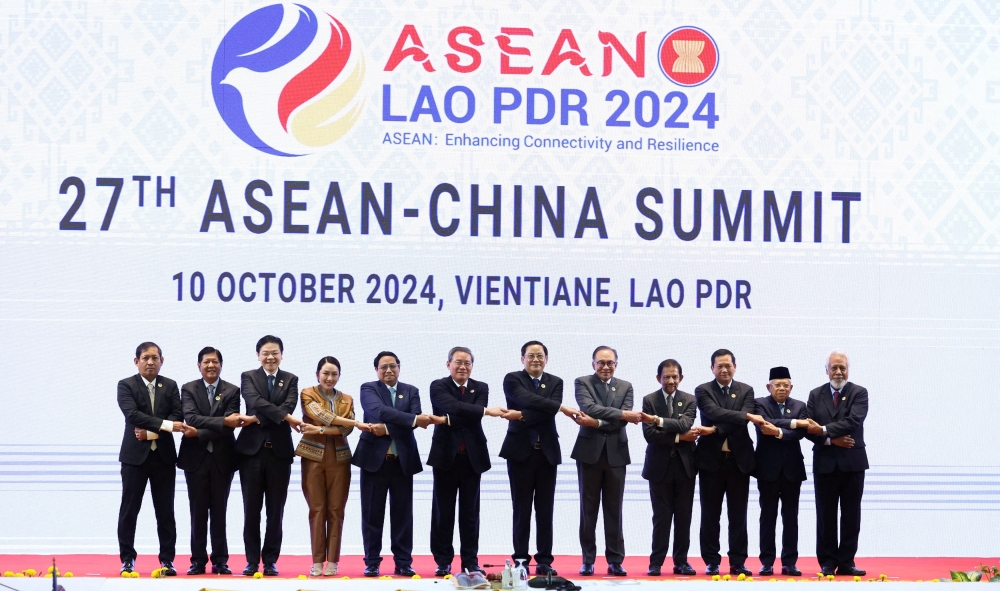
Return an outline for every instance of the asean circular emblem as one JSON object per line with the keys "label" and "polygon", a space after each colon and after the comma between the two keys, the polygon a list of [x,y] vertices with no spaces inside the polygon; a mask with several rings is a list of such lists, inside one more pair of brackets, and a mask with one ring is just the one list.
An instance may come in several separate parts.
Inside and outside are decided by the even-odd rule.
{"label": "asean circular emblem", "polygon": [[325,11],[300,2],[282,2],[255,9],[240,19],[226,32],[215,53],[211,75],[212,94],[219,113],[230,130],[245,143],[265,153],[280,156],[299,156],[312,153],[342,138],[357,121],[363,111],[364,95],[361,89],[365,71],[364,57],[344,24]]}
{"label": "asean circular emblem", "polygon": [[691,26],[684,26],[672,30],[661,41],[658,52],[658,61],[662,74],[676,84],[686,87],[698,86],[709,80],[717,70],[719,62],[719,49],[713,38],[702,29]]}

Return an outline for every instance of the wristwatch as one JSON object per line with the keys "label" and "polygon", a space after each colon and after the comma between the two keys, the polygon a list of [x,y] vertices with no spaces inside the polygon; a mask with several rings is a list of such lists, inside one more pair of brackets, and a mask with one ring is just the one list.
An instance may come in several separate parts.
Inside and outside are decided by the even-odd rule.
{"label": "wristwatch", "polygon": [[325,427],[320,427],[319,432],[320,434],[324,434],[325,432]]}

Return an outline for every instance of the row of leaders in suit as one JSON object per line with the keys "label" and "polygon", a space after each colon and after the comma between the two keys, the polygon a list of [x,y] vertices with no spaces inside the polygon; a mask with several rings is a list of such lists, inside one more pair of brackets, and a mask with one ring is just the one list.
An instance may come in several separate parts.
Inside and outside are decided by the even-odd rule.
{"label": "row of leaders in suit", "polygon": [[[746,575],[748,482],[753,474],[760,493],[760,574],[772,574],[776,557],[775,529],[780,506],[782,528],[781,572],[796,577],[799,492],[806,477],[800,439],[811,439],[817,515],[817,556],[824,574],[864,575],[855,565],[867,458],[862,431],[868,403],[867,390],[848,381],[849,361],[845,352],[832,352],[826,362],[827,382],[811,391],[806,403],[791,397],[792,381],[787,367],[772,367],[765,397],[755,398],[752,386],[734,380],[736,361],[733,352],[720,348],[710,356],[714,380],[696,387],[694,395],[681,391],[682,366],[669,358],[657,367],[658,389],[642,398],[642,411],[633,411],[633,384],[616,377],[617,351],[602,345],[592,355],[593,374],[575,379],[576,408],[563,404],[563,380],[544,371],[549,358],[546,346],[533,340],[521,347],[522,370],[506,374],[503,383],[506,407],[488,407],[489,385],[471,378],[474,356],[467,347],[452,347],[446,360],[449,375],[430,384],[433,415],[422,413],[418,388],[398,380],[403,366],[396,354],[384,350],[373,359],[377,380],[361,385],[359,396],[365,422],[356,421],[352,397],[336,389],[342,368],[333,356],[317,363],[317,385],[301,390],[303,420],[295,418],[299,378],[279,368],[284,345],[270,334],[256,343],[261,368],[242,373],[240,388],[221,379],[222,353],[209,346],[198,352],[200,378],[179,387],[159,373],[164,357],[156,343],[142,343],[136,350],[137,375],[119,381],[118,401],[126,421],[120,457],[123,488],[118,531],[122,571],[134,570],[136,521],[147,482],[151,488],[163,567],[172,575],[176,536],[173,513],[175,465],[185,470],[191,514],[191,566],[187,574],[217,573],[229,574],[225,516],[233,473],[239,469],[244,506],[245,576],[255,574],[263,559],[264,575],[276,575],[283,530],[282,518],[294,455],[302,456],[302,488],[308,507],[314,575],[336,575],[352,464],[359,467],[365,576],[379,576],[387,497],[395,575],[412,576],[413,475],[423,470],[413,430],[435,425],[428,461],[434,473],[430,544],[439,577],[450,573],[455,556],[453,541],[457,502],[461,569],[478,570],[480,476],[492,467],[481,421],[488,416],[509,421],[500,456],[506,460],[511,492],[514,560],[535,561],[535,574],[551,574],[556,473],[562,457],[555,419],[561,412],[581,427],[571,455],[576,462],[580,505],[581,575],[594,575],[597,515],[603,509],[607,573],[624,577],[623,497],[629,453],[626,425],[641,423],[647,446],[642,475],[649,483],[653,530],[648,575],[660,575],[673,530],[673,573],[696,575],[688,560],[695,479],[700,478],[701,522],[700,545],[708,576],[720,572],[720,515],[725,500],[729,526],[729,572]],[[356,428],[362,432],[353,455],[345,437]],[[536,526],[536,554],[528,552],[533,512]],[[180,453],[176,457],[170,432],[183,432]],[[758,432],[756,451],[747,429],[752,422]],[[296,450],[290,437],[293,429],[304,434]],[[261,513],[267,514],[263,541],[260,533]],[[239,413],[242,395],[247,414]],[[210,531],[212,554],[206,551]]]}

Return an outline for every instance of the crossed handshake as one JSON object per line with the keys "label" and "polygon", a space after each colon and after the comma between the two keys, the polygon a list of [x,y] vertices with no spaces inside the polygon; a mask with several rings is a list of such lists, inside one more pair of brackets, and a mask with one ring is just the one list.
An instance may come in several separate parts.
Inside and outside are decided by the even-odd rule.
{"label": "crossed handshake", "polygon": [[[748,420],[759,426],[763,435],[778,436],[782,430],[769,422],[760,415],[752,414],[747,414]],[[808,433],[814,435],[821,435],[825,432],[823,426],[818,424],[811,418],[796,420],[796,428],[801,429],[807,429]],[[849,434],[829,439],[831,444],[847,449],[851,448],[855,445],[855,441]]]}

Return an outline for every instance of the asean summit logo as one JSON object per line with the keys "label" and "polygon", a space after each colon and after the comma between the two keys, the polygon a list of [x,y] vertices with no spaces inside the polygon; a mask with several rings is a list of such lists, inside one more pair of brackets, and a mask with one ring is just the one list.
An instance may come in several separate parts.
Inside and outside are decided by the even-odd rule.
{"label": "asean summit logo", "polygon": [[345,26],[330,14],[299,3],[279,3],[260,8],[249,13],[230,28],[217,49],[212,66],[211,83],[216,107],[229,129],[245,143],[265,153],[281,156],[299,156],[309,154],[333,143],[345,135],[361,116],[365,97],[360,93],[365,67],[363,57]]}
{"label": "asean summit logo", "polygon": [[658,52],[658,61],[662,72],[671,81],[681,86],[688,87],[698,86],[709,80],[717,69],[719,61],[719,51],[714,39],[702,29],[691,26],[684,26],[669,32],[661,42]]}

